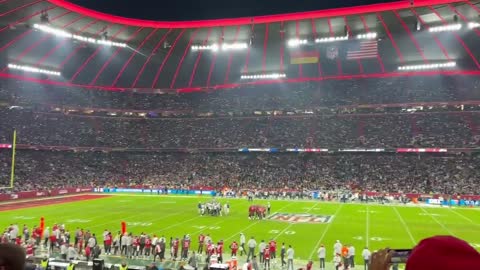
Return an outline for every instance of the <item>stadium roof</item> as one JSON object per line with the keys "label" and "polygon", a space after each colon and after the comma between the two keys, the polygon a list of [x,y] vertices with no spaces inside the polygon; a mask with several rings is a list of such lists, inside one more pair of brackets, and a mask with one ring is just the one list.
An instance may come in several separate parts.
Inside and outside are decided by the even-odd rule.
{"label": "stadium roof", "polygon": [[[30,66],[62,72],[60,77],[35,77],[61,83],[81,85],[91,87],[102,86],[106,89],[127,88],[159,88],[163,89],[231,87],[244,82],[240,79],[242,74],[263,73],[285,73],[288,81],[320,80],[332,78],[347,78],[351,76],[398,76],[398,66],[453,61],[459,63],[457,68],[474,75],[480,70],[479,30],[466,28],[468,23],[479,22],[480,1],[436,0],[403,1],[365,6],[245,18],[231,18],[214,20],[173,22],[140,20],[115,16],[87,9],[62,0],[0,0],[0,54],[3,60],[0,75],[5,77],[9,74],[32,77],[30,73],[9,69],[7,63]],[[311,44],[317,38],[340,37],[348,33],[351,39],[357,35],[373,32],[378,33],[378,57],[358,60],[347,60],[340,57],[341,42],[335,42],[290,48],[287,43],[291,39],[307,40]],[[84,37],[109,40],[129,45],[127,47],[103,46],[56,36],[34,28],[33,24],[41,24],[41,12],[48,12],[48,27]],[[229,51],[192,50],[192,46],[231,44],[232,43],[248,44],[247,50]],[[318,63],[293,65],[289,63],[294,55],[312,56],[320,58]],[[463,24],[462,31],[450,31],[438,33],[428,32],[429,27],[457,24]],[[325,49],[334,54],[333,61],[328,58]],[[278,82],[279,80],[264,80],[260,83]]]}

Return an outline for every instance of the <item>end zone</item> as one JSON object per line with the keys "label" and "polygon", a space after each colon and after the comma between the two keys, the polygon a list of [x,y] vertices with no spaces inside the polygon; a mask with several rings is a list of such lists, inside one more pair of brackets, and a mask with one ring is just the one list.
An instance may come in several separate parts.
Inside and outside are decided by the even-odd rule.
{"label": "end zone", "polygon": [[58,197],[37,199],[32,200],[20,201],[16,201],[8,202],[4,204],[0,204],[0,212],[16,210],[20,209],[31,208],[50,205],[60,204],[74,202],[79,201],[99,199],[103,198],[112,197],[109,195],[85,194],[81,194],[83,195],[78,195]]}

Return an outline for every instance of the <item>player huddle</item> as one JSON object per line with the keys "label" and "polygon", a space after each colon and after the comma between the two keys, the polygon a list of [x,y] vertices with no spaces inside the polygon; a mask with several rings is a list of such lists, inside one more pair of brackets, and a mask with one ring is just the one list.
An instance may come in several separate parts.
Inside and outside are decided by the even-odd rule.
{"label": "player huddle", "polygon": [[248,210],[249,213],[248,218],[252,220],[257,219],[261,220],[265,218],[266,218],[266,216],[270,214],[270,204],[269,202],[267,206],[255,205],[251,205]]}
{"label": "player huddle", "polygon": [[206,215],[217,216],[228,215],[230,211],[230,206],[228,202],[223,205],[223,208],[221,204],[221,203],[215,200],[214,200],[204,203],[199,202],[197,207],[200,215]]}

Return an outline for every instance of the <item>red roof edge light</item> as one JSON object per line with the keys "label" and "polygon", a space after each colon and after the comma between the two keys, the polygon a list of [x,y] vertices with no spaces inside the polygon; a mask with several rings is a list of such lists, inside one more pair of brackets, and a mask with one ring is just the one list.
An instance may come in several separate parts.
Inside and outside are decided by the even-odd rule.
{"label": "red roof edge light", "polygon": [[226,26],[247,25],[252,24],[252,20],[255,24],[270,23],[284,21],[307,20],[305,19],[332,17],[338,17],[352,15],[380,12],[395,10],[405,9],[413,7],[419,7],[441,5],[459,2],[466,2],[463,0],[415,0],[412,6],[410,0],[351,7],[346,7],[333,9],[283,14],[259,16],[254,17],[232,18],[209,20],[185,21],[157,21],[128,18],[108,14],[82,7],[64,0],[47,0],[52,4],[95,19],[106,21],[113,23],[138,27],[159,28],[192,28],[211,27]]}

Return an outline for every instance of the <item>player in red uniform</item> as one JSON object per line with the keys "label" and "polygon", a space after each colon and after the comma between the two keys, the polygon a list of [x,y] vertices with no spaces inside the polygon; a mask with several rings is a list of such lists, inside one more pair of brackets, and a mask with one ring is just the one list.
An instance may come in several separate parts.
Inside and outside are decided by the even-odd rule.
{"label": "player in red uniform", "polygon": [[184,240],[183,248],[182,253],[182,259],[188,259],[188,253],[190,246],[191,241],[189,237],[189,236],[188,234]]}
{"label": "player in red uniform", "polygon": [[271,239],[269,243],[269,248],[268,246],[270,253],[270,255],[271,259],[275,259],[276,257],[276,241],[272,239]]}
{"label": "player in red uniform", "polygon": [[269,248],[265,248],[263,252],[263,254],[264,268],[267,270],[267,269],[269,270],[270,268],[270,250]]}
{"label": "player in red uniform", "polygon": [[211,256],[215,253],[215,248],[213,244],[209,241],[207,244],[207,249],[206,247],[207,255],[207,261],[209,261]]}
{"label": "player in red uniform", "polygon": [[217,247],[216,251],[218,256],[218,263],[223,263],[223,250],[224,244],[223,240],[221,240],[217,243]]}
{"label": "player in red uniform", "polygon": [[172,255],[174,259],[172,260],[176,260],[178,256],[178,252],[180,241],[179,243],[179,239],[178,237],[174,239],[172,244],[173,250]]}
{"label": "player in red uniform", "polygon": [[239,247],[236,241],[234,241],[230,246],[231,251],[231,255],[232,257],[235,256],[235,257],[237,256],[237,252]]}
{"label": "player in red uniform", "polygon": [[254,205],[253,205],[249,207],[249,219],[254,219],[255,217],[255,215],[257,211],[257,207]]}
{"label": "player in red uniform", "polygon": [[28,244],[26,247],[26,255],[27,257],[31,257],[34,256],[35,248],[34,250],[34,245],[32,244]]}
{"label": "player in red uniform", "polygon": [[205,236],[204,234],[200,234],[199,237],[199,244],[197,252],[198,254],[202,254],[203,252],[203,247],[205,243],[204,244],[205,240]]}
{"label": "player in red uniform", "polygon": [[105,242],[104,240],[105,248],[104,246],[105,250],[106,255],[110,255],[111,253],[112,240],[112,236],[110,232],[109,233],[105,235]]}
{"label": "player in red uniform", "polygon": [[148,258],[150,257],[152,245],[152,241],[148,235],[145,241],[145,257]]}
{"label": "player in red uniform", "polygon": [[133,248],[133,258],[137,257],[138,256],[139,256],[140,245],[140,241],[138,237],[135,237],[133,240],[132,244]]}

